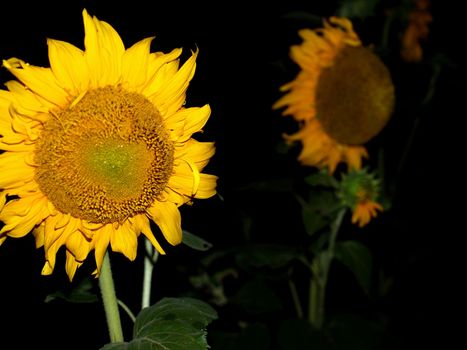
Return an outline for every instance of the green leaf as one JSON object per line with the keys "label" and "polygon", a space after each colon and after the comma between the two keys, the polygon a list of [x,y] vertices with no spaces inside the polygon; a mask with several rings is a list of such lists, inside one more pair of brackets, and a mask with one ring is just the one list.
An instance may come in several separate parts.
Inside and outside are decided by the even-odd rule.
{"label": "green leaf", "polygon": [[85,279],[75,285],[72,285],[71,291],[67,292],[61,291],[57,291],[53,293],[47,295],[44,301],[47,303],[59,298],[68,302],[77,303],[93,303],[98,301],[97,294],[92,290],[93,286],[91,279]]}
{"label": "green leaf", "polygon": [[327,243],[328,243],[330,235],[330,231],[326,231],[321,234],[309,247],[309,251],[311,251],[314,255],[318,255],[324,248]]}
{"label": "green leaf", "polygon": [[324,215],[330,215],[340,207],[340,202],[336,196],[334,191],[329,189],[313,189],[310,193],[308,197],[307,205],[310,209],[315,210],[320,213]]}
{"label": "green leaf", "polygon": [[302,207],[302,218],[305,229],[308,235],[313,235],[325,227],[329,224],[329,219],[319,214],[315,211],[311,210],[310,208],[305,206],[306,207]]}
{"label": "green leaf", "polygon": [[324,170],[305,177],[305,182],[310,185],[313,186],[318,186],[334,188],[338,188],[339,184],[337,180],[331,175],[329,175],[328,171]]}
{"label": "green leaf", "polygon": [[340,5],[336,13],[336,15],[340,17],[355,18],[365,18],[370,16],[375,13],[375,9],[379,1],[380,0],[341,0]]}
{"label": "green leaf", "polygon": [[256,315],[276,312],[282,309],[282,302],[276,293],[261,280],[256,279],[246,283],[232,299],[233,304],[240,308],[244,311],[251,315]]}
{"label": "green leaf", "polygon": [[164,298],[153,306],[143,309],[136,318],[133,333],[134,338],[129,342],[114,344],[109,344],[103,347],[102,350],[184,350],[188,349],[197,350],[205,350],[209,348],[206,339],[206,334],[205,327],[212,321],[217,318],[217,313],[211,306],[199,300],[190,298]]}
{"label": "green leaf", "polygon": [[236,261],[239,266],[246,270],[257,269],[267,267],[273,269],[277,269],[285,266],[289,264],[293,261],[300,258],[302,252],[300,248],[296,247],[287,247],[282,245],[264,244],[258,244],[245,247],[236,254]]}
{"label": "green leaf", "polygon": [[313,188],[309,195],[308,201],[306,202],[302,200],[302,218],[305,230],[309,235],[313,235],[331,223],[333,219],[333,215],[341,205],[333,190]]}
{"label": "green leaf", "polygon": [[358,282],[368,296],[371,284],[372,258],[371,254],[366,246],[359,242],[358,241],[347,241],[337,242],[335,248],[335,258],[351,270],[355,276]]}
{"label": "green leaf", "polygon": [[197,236],[183,229],[182,234],[182,243],[193,249],[200,251],[205,251],[209,250],[212,246],[212,244]]}
{"label": "green leaf", "polygon": [[217,318],[217,313],[212,307],[203,301],[191,298],[164,298],[156,304],[148,308],[143,309],[138,316],[135,323],[134,334],[144,334],[147,324],[156,319],[171,320],[181,320],[196,327],[206,327],[209,323]]}

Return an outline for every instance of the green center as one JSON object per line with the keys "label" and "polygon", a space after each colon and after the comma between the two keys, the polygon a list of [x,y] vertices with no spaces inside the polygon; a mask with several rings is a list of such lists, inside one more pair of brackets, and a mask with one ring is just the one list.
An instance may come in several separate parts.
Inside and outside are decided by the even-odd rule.
{"label": "green center", "polygon": [[108,195],[114,198],[124,198],[130,196],[142,187],[141,175],[140,177],[141,166],[151,160],[149,152],[144,144],[127,143],[117,140],[110,139],[89,146],[84,149],[84,166],[94,181],[105,189]]}

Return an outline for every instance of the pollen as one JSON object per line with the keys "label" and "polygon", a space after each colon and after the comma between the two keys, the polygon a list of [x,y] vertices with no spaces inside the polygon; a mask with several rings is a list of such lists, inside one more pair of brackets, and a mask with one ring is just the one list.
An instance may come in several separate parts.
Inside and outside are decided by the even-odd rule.
{"label": "pollen", "polygon": [[43,131],[36,145],[34,160],[36,167],[35,178],[42,191],[59,211],[95,223],[123,222],[127,218],[143,212],[162,194],[173,171],[174,148],[159,112],[147,98],[137,93],[126,91],[119,87],[107,87],[91,90],[64,109],[54,112],[45,123]]}

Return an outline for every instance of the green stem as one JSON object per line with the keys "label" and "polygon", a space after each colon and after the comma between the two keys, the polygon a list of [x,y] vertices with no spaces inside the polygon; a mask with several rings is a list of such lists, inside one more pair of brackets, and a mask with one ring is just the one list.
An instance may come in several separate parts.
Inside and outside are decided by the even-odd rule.
{"label": "green stem", "polygon": [[331,232],[327,250],[322,252],[316,256],[312,263],[311,269],[312,275],[310,282],[309,297],[309,313],[308,317],[311,324],[317,329],[321,329],[323,325],[325,316],[325,305],[326,289],[330,266],[335,254],[335,246],[337,239],[337,235],[346,211],[345,208],[340,210],[331,225]]}
{"label": "green stem", "polygon": [[120,307],[126,312],[128,316],[132,321],[134,323],[136,321],[136,317],[128,306],[120,300],[118,298],[117,302]]}
{"label": "green stem", "polygon": [[150,241],[147,238],[145,241],[145,246],[146,252],[144,260],[143,278],[142,297],[142,309],[150,306],[151,296],[152,282],[153,272],[154,266],[157,261],[159,254],[157,250],[153,247]]}
{"label": "green stem", "polygon": [[[408,138],[406,146],[402,155],[399,162],[396,175],[396,184],[398,179],[402,172],[415,139],[416,133],[422,118],[423,109],[415,118],[411,132]],[[434,95],[437,81],[439,77],[441,70],[440,66],[436,65],[433,69],[433,71],[425,97],[421,103],[421,107],[427,108]]]}
{"label": "green stem", "polygon": [[297,315],[298,318],[301,319],[303,318],[303,312],[301,304],[299,298],[296,286],[291,277],[290,275],[289,277],[288,284],[292,297],[294,305]]}
{"label": "green stem", "polygon": [[322,326],[322,314],[323,308],[319,305],[321,298],[320,299],[321,290],[318,276],[310,278],[309,297],[309,304],[308,317],[309,321],[315,328],[320,329]]}
{"label": "green stem", "polygon": [[390,29],[393,21],[395,17],[393,13],[392,13],[387,16],[385,21],[383,27],[381,42],[381,46],[386,49],[389,45],[389,39]]}
{"label": "green stem", "polygon": [[103,261],[99,278],[99,283],[106,316],[110,339],[112,343],[122,342],[124,341],[118,306],[110,264],[109,253],[106,251]]}

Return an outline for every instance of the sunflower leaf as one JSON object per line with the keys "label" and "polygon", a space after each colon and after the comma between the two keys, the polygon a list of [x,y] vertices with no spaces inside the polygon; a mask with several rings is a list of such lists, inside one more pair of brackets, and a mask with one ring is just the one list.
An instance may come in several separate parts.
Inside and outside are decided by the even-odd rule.
{"label": "sunflower leaf", "polygon": [[310,185],[313,186],[320,186],[325,187],[338,188],[339,184],[337,180],[332,176],[328,174],[329,173],[325,170],[324,170],[305,177],[305,182]]}
{"label": "sunflower leaf", "polygon": [[337,242],[335,248],[335,258],[347,267],[352,272],[367,295],[369,294],[371,283],[372,259],[371,253],[367,247],[360,242],[347,240],[349,241],[345,241]]}
{"label": "sunflower leaf", "polygon": [[329,224],[329,220],[328,220],[324,217],[316,212],[311,210],[307,207],[303,207],[302,210],[302,218],[305,229],[308,235],[313,235],[325,227]]}
{"label": "sunflower leaf", "polygon": [[266,244],[256,244],[244,248],[236,254],[236,264],[247,271],[262,269],[266,267],[273,269],[278,269],[288,265],[294,261],[300,259],[302,253],[300,248],[291,246],[287,247],[282,245]]}
{"label": "sunflower leaf", "polygon": [[182,243],[195,250],[201,251],[205,251],[209,250],[212,246],[212,244],[208,242],[196,235],[189,232],[183,229],[182,234]]}
{"label": "sunflower leaf", "polygon": [[98,301],[98,296],[93,289],[93,285],[90,279],[85,279],[75,285],[73,285],[71,290],[67,292],[63,291],[58,291],[51,293],[47,295],[44,301],[47,303],[57,299],[65,300],[65,301],[73,303],[93,303]]}
{"label": "sunflower leaf", "polygon": [[137,317],[133,331],[134,339],[129,342],[105,345],[101,350],[183,350],[187,349],[198,350],[204,350],[209,348],[206,339],[206,332],[205,328],[209,323],[217,318],[217,313],[211,306],[199,300],[190,298],[164,298],[153,306],[143,309]]}
{"label": "sunflower leaf", "polygon": [[379,2],[379,0],[341,0],[340,5],[336,13],[337,16],[351,18],[365,18],[370,16],[375,13],[375,9]]}

